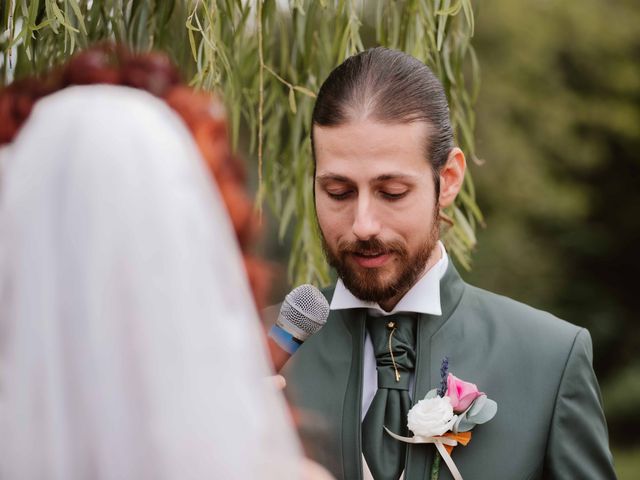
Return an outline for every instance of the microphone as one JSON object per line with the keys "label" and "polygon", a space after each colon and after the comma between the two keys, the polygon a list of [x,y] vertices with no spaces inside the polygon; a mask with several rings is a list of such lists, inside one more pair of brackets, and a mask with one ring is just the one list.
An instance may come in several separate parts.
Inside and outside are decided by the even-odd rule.
{"label": "microphone", "polygon": [[312,285],[305,284],[297,287],[288,294],[283,302],[275,325],[268,332],[268,341],[276,371],[280,370],[285,363],[304,341],[317,332],[323,327],[329,314],[329,305],[326,299],[318,289]]}

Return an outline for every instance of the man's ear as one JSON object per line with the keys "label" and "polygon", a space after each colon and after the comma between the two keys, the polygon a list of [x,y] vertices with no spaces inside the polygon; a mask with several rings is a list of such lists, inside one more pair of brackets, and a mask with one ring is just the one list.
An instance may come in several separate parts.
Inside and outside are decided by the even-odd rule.
{"label": "man's ear", "polygon": [[446,163],[441,169],[440,174],[440,187],[439,202],[441,209],[450,206],[454,201],[463,184],[466,167],[466,162],[464,154],[460,148],[454,147],[449,154]]}

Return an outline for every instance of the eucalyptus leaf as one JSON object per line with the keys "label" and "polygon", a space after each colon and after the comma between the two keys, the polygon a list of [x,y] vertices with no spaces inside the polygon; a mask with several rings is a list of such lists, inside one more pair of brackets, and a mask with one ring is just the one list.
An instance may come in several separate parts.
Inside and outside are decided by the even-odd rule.
{"label": "eucalyptus leaf", "polygon": [[431,399],[437,397],[437,389],[433,388],[435,389],[430,390],[425,396],[424,399]]}
{"label": "eucalyptus leaf", "polygon": [[474,400],[474,402],[463,412],[459,414],[457,419],[452,428],[452,432],[456,433],[469,431],[475,427],[476,425],[485,423],[492,419],[497,414],[497,403],[483,394]]}
{"label": "eucalyptus leaf", "polygon": [[488,397],[484,394],[476,398],[469,407],[465,410],[464,414],[470,417],[478,414],[484,407],[487,401]]}
{"label": "eucalyptus leaf", "polygon": [[497,411],[497,403],[493,400],[487,398],[481,409],[475,412],[469,412],[467,415],[467,420],[472,422],[476,424],[481,424],[485,423],[490,420],[496,415]]}

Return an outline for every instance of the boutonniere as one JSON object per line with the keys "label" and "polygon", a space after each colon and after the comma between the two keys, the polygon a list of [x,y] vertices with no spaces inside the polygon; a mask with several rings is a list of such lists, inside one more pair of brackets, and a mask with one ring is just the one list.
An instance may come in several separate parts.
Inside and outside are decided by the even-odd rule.
{"label": "boutonniere", "polygon": [[441,372],[442,381],[439,388],[435,388],[428,392],[424,399],[417,402],[408,412],[407,425],[415,436],[409,437],[399,436],[385,428],[386,432],[396,439],[408,443],[433,443],[436,447],[439,454],[435,457],[430,476],[431,480],[437,480],[440,466],[440,457],[444,460],[455,480],[462,480],[461,475],[451,457],[452,448],[460,444],[465,446],[471,441],[471,431],[476,425],[488,422],[494,417],[497,411],[497,403],[487,397],[485,393],[479,391],[475,384],[461,380],[448,372],[448,360],[445,356],[442,363]]}

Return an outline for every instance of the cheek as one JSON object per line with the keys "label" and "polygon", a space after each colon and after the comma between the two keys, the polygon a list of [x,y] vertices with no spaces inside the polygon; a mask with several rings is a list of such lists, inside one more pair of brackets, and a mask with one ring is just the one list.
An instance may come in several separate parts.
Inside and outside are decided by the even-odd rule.
{"label": "cheek", "polygon": [[326,240],[329,241],[342,237],[350,225],[348,221],[348,214],[347,209],[341,208],[336,208],[336,206],[319,199],[316,202],[316,213],[320,227]]}
{"label": "cheek", "polygon": [[397,212],[395,216],[389,216],[391,229],[404,238],[407,243],[412,246],[422,246],[425,240],[431,236],[432,228],[434,220],[433,207],[434,203],[430,203],[427,208],[415,205],[402,210],[402,214]]}
{"label": "cheek", "polygon": [[330,211],[324,203],[320,201],[316,201],[316,213],[319,225],[321,230],[324,237],[327,242],[331,243],[335,236],[335,215],[332,215]]}

